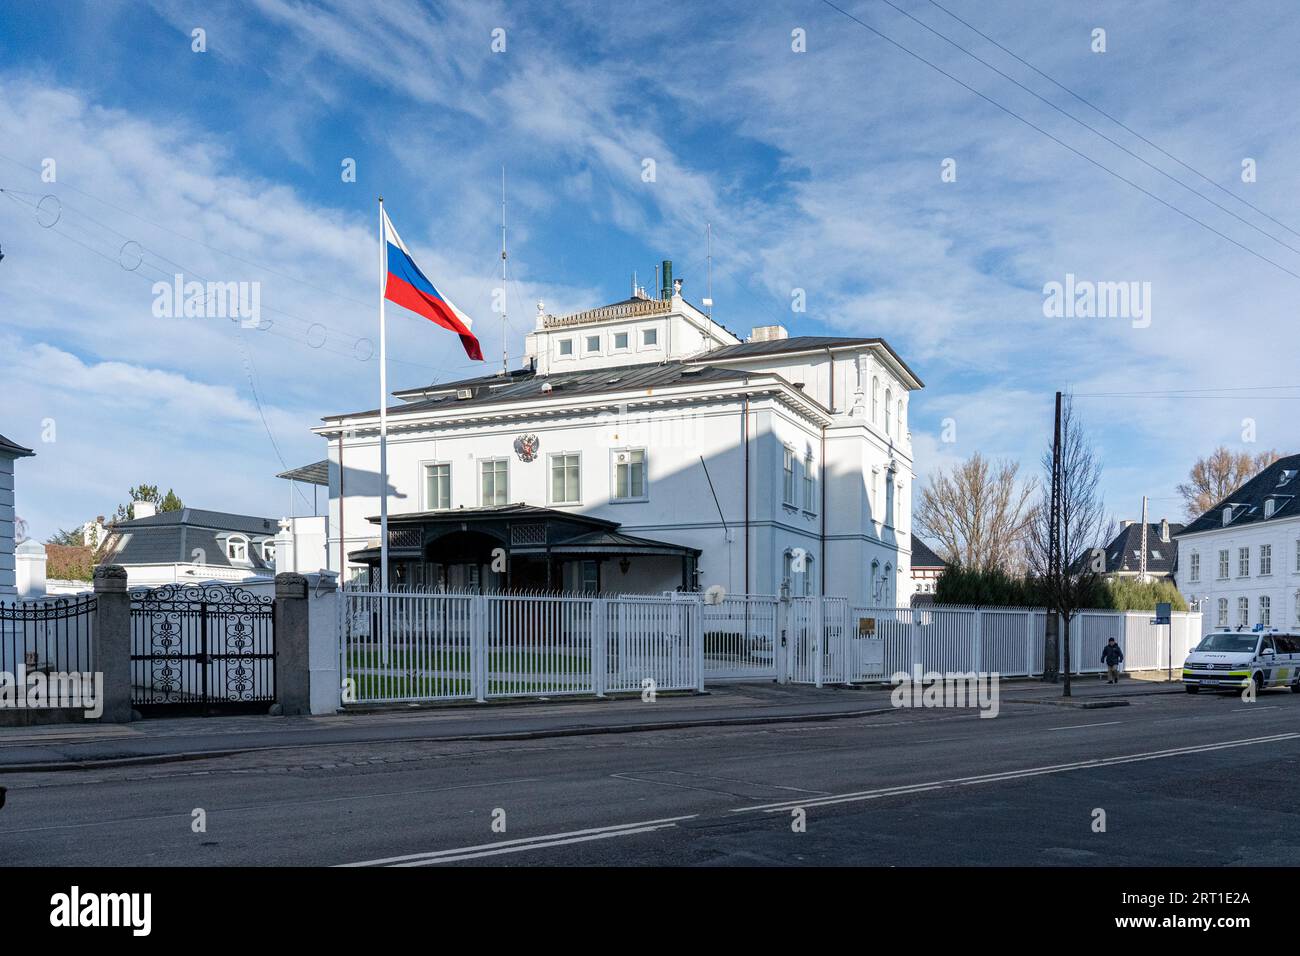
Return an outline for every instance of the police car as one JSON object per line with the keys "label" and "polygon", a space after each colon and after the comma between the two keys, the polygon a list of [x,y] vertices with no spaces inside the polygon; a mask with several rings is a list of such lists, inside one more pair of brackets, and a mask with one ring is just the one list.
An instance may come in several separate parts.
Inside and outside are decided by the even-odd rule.
{"label": "police car", "polygon": [[1264,630],[1257,627],[1254,631],[1222,630],[1207,634],[1187,658],[1182,670],[1182,680],[1188,693],[1197,693],[1202,688],[1217,690],[1241,690],[1253,682],[1257,690],[1288,686],[1294,692],[1300,692],[1300,633]]}

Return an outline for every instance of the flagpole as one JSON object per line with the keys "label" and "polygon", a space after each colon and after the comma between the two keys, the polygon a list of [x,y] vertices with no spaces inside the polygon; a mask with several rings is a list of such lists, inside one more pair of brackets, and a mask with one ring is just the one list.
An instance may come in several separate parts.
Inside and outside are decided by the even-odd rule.
{"label": "flagpole", "polygon": [[[384,225],[383,198],[379,196],[379,246],[380,268],[379,321],[379,399],[380,429],[379,460],[380,474],[380,503],[381,555],[380,593],[386,592],[389,586],[388,565],[388,547],[389,543],[387,498],[388,476],[387,468],[386,357],[385,283],[386,277],[386,239]],[[383,635],[387,637],[386,628]]]}

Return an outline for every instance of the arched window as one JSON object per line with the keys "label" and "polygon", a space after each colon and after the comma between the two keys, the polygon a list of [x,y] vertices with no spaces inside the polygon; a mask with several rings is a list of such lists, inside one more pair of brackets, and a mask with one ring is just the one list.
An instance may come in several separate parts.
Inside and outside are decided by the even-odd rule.
{"label": "arched window", "polygon": [[885,396],[885,432],[887,436],[892,433],[891,411],[892,399],[892,390],[886,387]]}
{"label": "arched window", "polygon": [[868,584],[868,590],[872,597],[874,603],[878,605],[881,603],[880,598],[881,577],[880,576],[880,564],[878,560],[873,559],[870,571],[870,578]]}
{"label": "arched window", "polygon": [[897,404],[897,409],[896,422],[898,430],[898,437],[900,441],[905,432],[904,421],[904,408],[903,401],[900,399]]}
{"label": "arched window", "polygon": [[891,598],[893,578],[892,569],[892,565],[887,563],[885,566],[882,590],[882,605],[886,607],[891,606]]}
{"label": "arched window", "polygon": [[879,381],[878,377],[873,376],[872,381],[872,405],[871,416],[873,424],[879,424]]}
{"label": "arched window", "polygon": [[228,538],[226,545],[226,552],[228,560],[233,561],[244,562],[248,561],[248,539],[242,536],[235,535]]}

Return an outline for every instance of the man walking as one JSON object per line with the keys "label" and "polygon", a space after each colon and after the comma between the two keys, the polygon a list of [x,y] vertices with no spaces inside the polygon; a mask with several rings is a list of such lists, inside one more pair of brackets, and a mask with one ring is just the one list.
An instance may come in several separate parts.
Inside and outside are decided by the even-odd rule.
{"label": "man walking", "polygon": [[1103,650],[1100,661],[1105,664],[1107,668],[1106,683],[1117,684],[1119,676],[1119,664],[1124,660],[1124,655],[1115,638],[1111,638]]}

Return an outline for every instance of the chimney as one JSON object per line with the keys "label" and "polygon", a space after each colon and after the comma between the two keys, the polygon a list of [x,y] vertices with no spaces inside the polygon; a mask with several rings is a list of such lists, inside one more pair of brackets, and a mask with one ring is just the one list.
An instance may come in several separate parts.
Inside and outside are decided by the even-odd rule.
{"label": "chimney", "polygon": [[1125,529],[1136,523],[1134,519],[1123,519],[1120,524],[1121,530]]}
{"label": "chimney", "polygon": [[135,519],[147,518],[155,515],[156,511],[155,505],[151,502],[141,501],[133,501],[133,514]]}
{"label": "chimney", "polygon": [[788,339],[788,330],[783,325],[768,325],[770,326],[755,327],[751,329],[750,342],[762,342]]}
{"label": "chimney", "polygon": [[673,292],[672,265],[671,260],[662,260],[661,284],[661,299],[666,300],[671,299]]}
{"label": "chimney", "polygon": [[1169,524],[1166,518],[1162,518],[1160,524],[1160,541],[1168,543],[1170,540]]}

